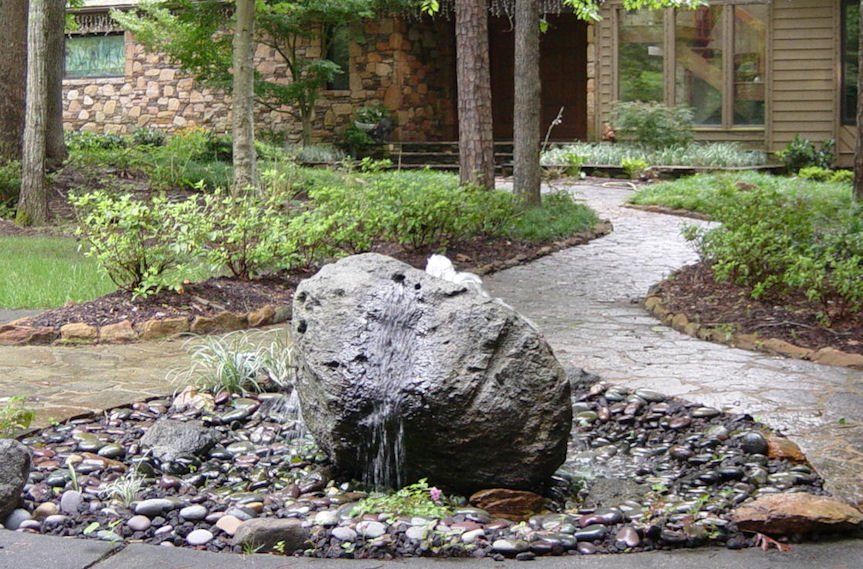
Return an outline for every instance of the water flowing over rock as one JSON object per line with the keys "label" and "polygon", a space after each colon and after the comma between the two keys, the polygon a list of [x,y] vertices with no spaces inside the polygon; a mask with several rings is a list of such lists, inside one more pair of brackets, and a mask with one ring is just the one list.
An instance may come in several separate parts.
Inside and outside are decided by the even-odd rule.
{"label": "water flowing over rock", "polygon": [[294,328],[299,370],[296,384],[306,425],[338,469],[378,486],[399,486],[423,477],[444,488],[466,493],[485,488],[539,489],[564,461],[572,420],[569,382],[541,333],[506,305],[459,284],[438,279],[391,258],[373,253],[344,258],[299,285],[294,300]]}

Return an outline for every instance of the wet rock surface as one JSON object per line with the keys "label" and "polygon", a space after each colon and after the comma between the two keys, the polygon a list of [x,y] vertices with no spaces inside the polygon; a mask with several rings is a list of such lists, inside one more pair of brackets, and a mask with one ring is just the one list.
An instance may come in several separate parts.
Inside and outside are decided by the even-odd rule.
{"label": "wet rock surface", "polygon": [[6,518],[19,504],[21,493],[29,475],[31,461],[28,449],[18,441],[3,438],[0,442],[0,521]]}
{"label": "wet rock surface", "polygon": [[[756,432],[773,441],[775,436],[747,416],[708,412],[698,405],[652,393],[638,393],[600,382],[592,385],[574,378],[571,403],[575,415],[583,416],[570,433],[568,459],[542,495],[541,510],[519,523],[467,504],[467,498],[456,498],[448,514],[439,518],[379,514],[353,515],[354,505],[369,494],[361,483],[333,476],[328,459],[283,409],[283,394],[265,394],[249,397],[219,395],[213,408],[173,410],[170,400],[155,400],[115,410],[99,418],[76,420],[41,431],[25,440],[33,455],[33,470],[23,492],[22,507],[4,521],[18,531],[101,540],[122,540],[237,553],[254,546],[317,557],[390,558],[409,556],[443,556],[529,559],[540,555],[584,555],[690,547],[709,544],[738,548],[754,545],[755,534],[743,532],[734,516],[757,499],[824,500],[821,478],[804,462],[745,452],[743,441]],[[214,433],[217,444],[202,455],[161,462],[141,444],[141,438],[160,418],[199,422]],[[83,449],[111,445],[123,448],[114,460],[86,458]],[[220,418],[239,407],[254,409],[243,418],[227,424]],[[490,489],[485,498],[525,500],[528,496]],[[123,492],[121,481],[140,480],[134,492]],[[690,419],[684,427],[674,427],[681,417]],[[609,491],[625,479],[623,491]],[[239,445],[242,452],[229,453],[231,445]],[[67,462],[75,471],[74,483]]]}
{"label": "wet rock surface", "polygon": [[[571,422],[570,387],[564,373],[541,333],[511,308],[472,289],[431,276],[397,260],[377,254],[351,256],[324,267],[317,275],[300,283],[294,301],[295,345],[300,366],[297,387],[309,430],[340,471],[385,486],[399,486],[406,480],[427,477],[446,489],[467,493],[491,487],[537,490],[564,461]],[[367,441],[386,441],[394,456],[382,456]]]}

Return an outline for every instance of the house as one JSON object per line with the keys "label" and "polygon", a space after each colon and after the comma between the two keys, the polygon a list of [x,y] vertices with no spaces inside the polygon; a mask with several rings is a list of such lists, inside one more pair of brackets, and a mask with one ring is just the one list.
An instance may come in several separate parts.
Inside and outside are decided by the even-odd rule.
{"label": "house", "polygon": [[[618,0],[606,0],[601,10],[603,20],[588,24],[565,12],[561,0],[545,0],[549,29],[542,38],[543,129],[563,110],[563,121],[552,133],[554,140],[598,140],[618,101],[644,100],[691,106],[695,111],[697,140],[736,141],[754,148],[780,150],[798,133],[817,142],[835,138],[841,164],[850,164],[855,145],[859,3],[854,0],[712,0],[710,6],[694,11],[659,10],[627,12]],[[455,34],[450,1],[437,18],[411,16],[389,17],[363,24],[362,29],[343,34],[327,55],[345,71],[323,94],[316,112],[315,138],[333,141],[359,108],[374,101],[384,104],[396,118],[396,141],[457,141],[457,119]],[[67,40],[67,76],[64,87],[67,128],[126,133],[144,125],[172,130],[194,124],[227,131],[230,107],[222,93],[195,85],[161,56],[147,53],[107,15],[108,8],[131,8],[138,0],[90,0],[75,14],[80,27]],[[504,141],[513,138],[513,29],[509,16],[513,0],[490,0],[490,50],[495,138]],[[288,113],[259,109],[258,127],[298,135],[299,123]],[[266,76],[288,80],[285,66],[268,47],[259,46],[256,53],[257,68]],[[308,56],[320,56],[320,40],[306,46]]]}

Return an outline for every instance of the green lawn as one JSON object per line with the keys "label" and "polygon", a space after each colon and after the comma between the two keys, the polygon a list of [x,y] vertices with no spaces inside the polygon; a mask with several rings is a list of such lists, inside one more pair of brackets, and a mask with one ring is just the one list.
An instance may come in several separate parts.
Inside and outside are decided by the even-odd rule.
{"label": "green lawn", "polygon": [[50,308],[61,306],[70,300],[78,302],[90,300],[111,292],[116,288],[107,276],[102,272],[94,261],[83,256],[77,249],[77,243],[74,239],[47,237],[0,237],[0,308],[15,309]]}
{"label": "green lawn", "polygon": [[791,178],[756,172],[739,172],[734,173],[702,174],[646,186],[631,197],[629,203],[641,205],[656,205],[713,215],[724,205],[742,191],[746,191],[753,186],[774,187],[791,194],[815,198],[812,202],[815,206],[822,205],[829,207],[851,208],[851,184],[843,183],[819,182],[797,178]]}

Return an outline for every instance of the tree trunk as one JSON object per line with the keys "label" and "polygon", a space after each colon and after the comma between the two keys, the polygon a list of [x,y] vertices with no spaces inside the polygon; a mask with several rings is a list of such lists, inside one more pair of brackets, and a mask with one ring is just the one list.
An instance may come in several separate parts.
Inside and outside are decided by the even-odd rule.
{"label": "tree trunk", "polygon": [[455,3],[458,96],[459,130],[460,176],[462,183],[471,183],[487,189],[494,189],[494,149],[491,86],[488,37],[488,9],[485,0],[460,0]]}
{"label": "tree trunk", "polygon": [[514,190],[527,206],[535,206],[541,203],[540,133],[541,109],[540,46],[540,21],[541,15],[540,0],[517,0],[515,15],[515,46],[514,83],[515,87],[514,106]]}
{"label": "tree trunk", "polygon": [[47,33],[48,85],[47,98],[48,115],[46,127],[46,158],[52,167],[59,167],[67,156],[63,126],[63,97],[62,84],[64,72],[65,42],[65,26],[66,4],[65,0],[51,0],[48,5],[48,12],[46,16]]}
{"label": "tree trunk", "polygon": [[255,0],[236,0],[236,26],[233,43],[232,131],[233,141],[234,195],[238,194],[256,186],[257,181],[256,170],[256,157],[254,143],[254,123],[253,119],[254,91],[254,70],[253,63],[254,45],[253,40],[254,34]]}
{"label": "tree trunk", "polygon": [[3,29],[0,35],[0,106],[0,163],[10,160],[17,160],[21,158],[22,141],[24,128],[25,90],[27,71],[27,28],[28,0],[0,0],[0,21]]}
{"label": "tree trunk", "polygon": [[22,181],[17,213],[17,221],[23,225],[42,225],[47,221],[48,205],[45,175],[45,148],[46,122],[48,113],[47,102],[48,71],[47,52],[47,32],[46,28],[49,3],[57,0],[31,0],[28,28],[28,43],[26,102],[26,109],[22,159]]}
{"label": "tree trunk", "polygon": [[[855,158],[855,167],[854,198],[859,203],[863,203],[863,22],[861,22],[859,33],[858,74],[858,98],[857,121],[857,138]],[[860,1],[860,12],[863,16],[863,0]]]}

